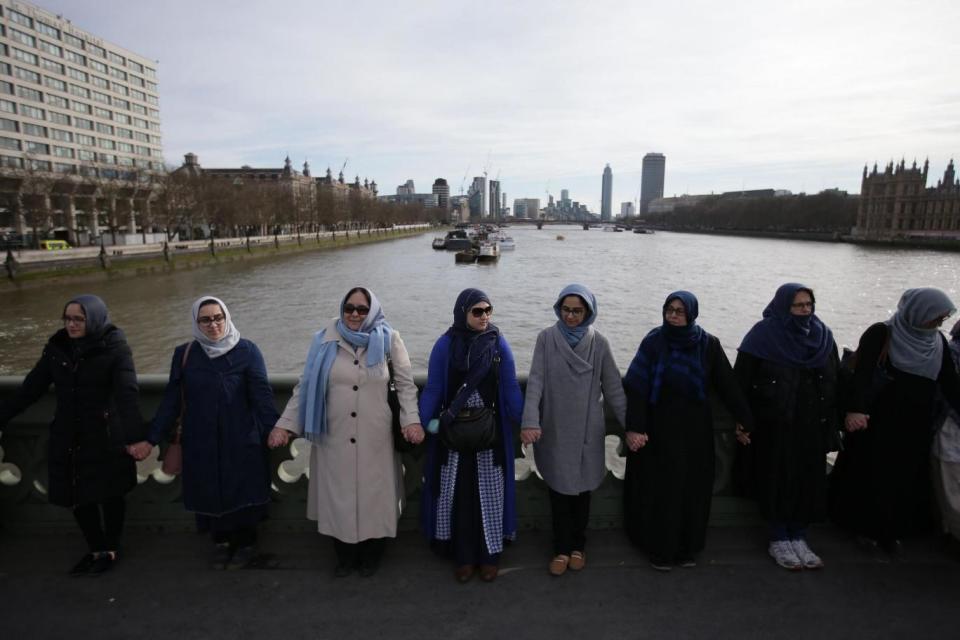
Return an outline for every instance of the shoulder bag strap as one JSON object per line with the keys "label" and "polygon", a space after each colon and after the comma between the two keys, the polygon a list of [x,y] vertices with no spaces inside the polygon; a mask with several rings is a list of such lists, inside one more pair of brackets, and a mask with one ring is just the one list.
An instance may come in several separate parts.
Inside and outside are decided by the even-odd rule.
{"label": "shoulder bag strap", "polygon": [[174,439],[174,443],[179,443],[181,439],[183,427],[183,419],[185,411],[184,373],[185,368],[187,361],[189,352],[194,342],[195,341],[190,341],[185,348],[181,361],[181,370],[180,387],[181,405],[177,423],[177,430]]}

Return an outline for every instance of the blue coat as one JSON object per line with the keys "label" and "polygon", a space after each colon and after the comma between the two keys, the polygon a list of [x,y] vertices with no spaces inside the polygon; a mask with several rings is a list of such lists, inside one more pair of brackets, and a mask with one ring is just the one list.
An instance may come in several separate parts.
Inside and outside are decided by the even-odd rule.
{"label": "blue coat", "polygon": [[153,421],[148,440],[156,445],[166,434],[172,436],[172,429],[181,410],[181,387],[186,404],[182,428],[183,462],[182,481],[184,506],[189,511],[216,516],[227,514],[249,506],[266,504],[270,500],[269,487],[270,479],[266,443],[266,437],[278,418],[262,355],[254,342],[241,338],[237,345],[225,355],[211,360],[197,342],[190,348],[185,368],[180,369],[186,343],[176,348],[172,360],[170,377],[161,404]]}
{"label": "blue coat", "polygon": [[[505,538],[512,538],[517,530],[517,520],[515,498],[514,447],[514,429],[519,426],[523,408],[523,399],[517,379],[514,358],[507,342],[501,334],[498,341],[498,348],[501,360],[500,364],[497,414],[501,431],[502,452],[504,463],[504,495],[503,534]],[[433,348],[429,361],[427,383],[421,393],[419,404],[421,422],[425,424],[437,417],[448,400],[447,380],[449,360],[450,337],[444,335],[439,338]],[[438,487],[435,481],[439,475],[435,469],[446,457],[447,450],[435,435],[427,434],[427,453],[422,480],[421,509],[421,528],[428,539],[434,539],[437,510]]]}

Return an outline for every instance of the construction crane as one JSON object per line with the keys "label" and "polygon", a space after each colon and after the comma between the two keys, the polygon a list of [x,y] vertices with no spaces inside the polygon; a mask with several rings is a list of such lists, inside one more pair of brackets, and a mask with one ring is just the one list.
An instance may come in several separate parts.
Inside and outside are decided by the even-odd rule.
{"label": "construction crane", "polygon": [[349,157],[346,157],[342,165],[340,170],[340,174],[342,175],[345,168],[346,167],[349,160]]}
{"label": "construction crane", "polygon": [[464,190],[464,185],[467,178],[469,174],[470,167],[469,163],[465,171],[460,187],[460,195],[463,196]]}

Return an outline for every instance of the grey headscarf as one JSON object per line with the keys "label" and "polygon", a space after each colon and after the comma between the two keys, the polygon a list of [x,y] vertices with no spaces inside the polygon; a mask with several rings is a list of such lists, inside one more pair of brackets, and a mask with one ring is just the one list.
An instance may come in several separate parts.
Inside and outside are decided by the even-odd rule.
{"label": "grey headscarf", "polygon": [[[230,313],[226,305],[218,298],[211,296],[202,296],[193,303],[191,316],[193,336],[203,349],[209,358],[214,359],[226,354],[236,346],[240,339],[240,334],[232,322]],[[225,332],[222,338],[216,341],[211,340],[204,335],[197,323],[198,314],[202,303],[211,301],[219,304],[225,317]]]}
{"label": "grey headscarf", "polygon": [[83,343],[92,343],[101,338],[110,324],[108,310],[103,300],[97,296],[90,294],[82,294],[71,299],[64,305],[64,315],[68,306],[74,303],[79,304],[83,309],[86,320],[85,325],[85,336],[78,340]]}
{"label": "grey headscarf", "polygon": [[955,305],[945,293],[935,288],[916,288],[906,290],[902,295],[896,311],[887,322],[890,328],[891,336],[888,353],[892,363],[897,369],[933,380],[937,378],[942,365],[943,349],[943,342],[938,328],[924,328],[923,326],[942,315],[953,313],[956,309]]}

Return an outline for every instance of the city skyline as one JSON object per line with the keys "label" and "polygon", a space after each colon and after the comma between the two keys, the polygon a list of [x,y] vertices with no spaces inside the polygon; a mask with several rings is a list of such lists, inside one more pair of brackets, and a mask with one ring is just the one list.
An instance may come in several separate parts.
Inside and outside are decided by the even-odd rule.
{"label": "city skyline", "polygon": [[281,10],[255,3],[197,5],[176,0],[159,5],[121,3],[117,0],[52,0],[33,3],[115,43],[159,60],[165,161],[176,166],[185,153],[196,152],[210,166],[278,166],[288,154],[297,167],[308,159],[315,172],[338,169],[347,158],[346,176],[375,179],[381,186],[446,178],[452,195],[459,195],[461,178],[500,173],[503,192],[544,200],[566,188],[599,213],[601,193],[596,166],[617,166],[613,202],[636,201],[643,154],[656,149],[672,159],[663,195],[769,188],[811,193],[833,187],[857,193],[861,166],[903,158],[940,166],[956,155],[958,98],[948,63],[960,50],[950,28],[960,19],[960,7],[943,1],[912,8],[896,2],[814,3],[786,8],[748,1],[732,7],[681,1],[668,7],[591,6],[527,3],[520,7],[493,2],[484,18],[514,28],[462,37],[475,15],[466,3],[419,3],[412,8],[362,1],[347,12],[326,3],[289,2]]}

